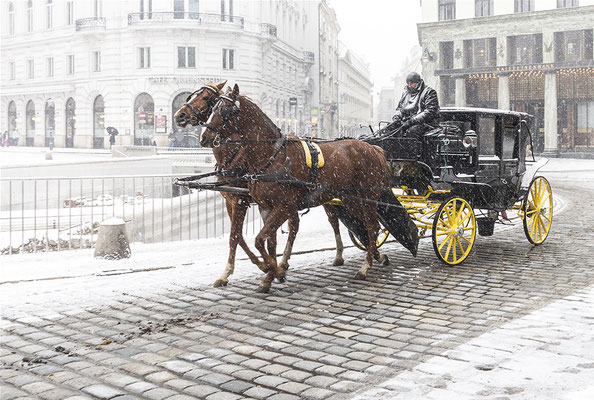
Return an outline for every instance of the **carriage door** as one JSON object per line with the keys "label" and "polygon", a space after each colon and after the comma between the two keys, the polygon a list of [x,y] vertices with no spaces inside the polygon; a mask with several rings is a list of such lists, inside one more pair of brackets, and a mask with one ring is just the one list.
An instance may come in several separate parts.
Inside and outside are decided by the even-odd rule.
{"label": "carriage door", "polygon": [[496,118],[492,115],[478,115],[476,125],[478,138],[479,156],[479,160],[477,174],[477,181],[483,183],[490,183],[499,178],[501,160],[497,151],[496,140]]}
{"label": "carriage door", "polygon": [[502,153],[501,157],[503,162],[502,165],[502,179],[509,179],[516,176],[518,172],[519,155],[519,136],[520,122],[518,117],[509,115],[503,117],[502,142]]}

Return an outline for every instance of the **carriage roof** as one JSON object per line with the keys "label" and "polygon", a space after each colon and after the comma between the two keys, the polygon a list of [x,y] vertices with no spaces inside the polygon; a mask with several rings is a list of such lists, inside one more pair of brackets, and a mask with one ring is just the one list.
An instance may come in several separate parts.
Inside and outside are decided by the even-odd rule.
{"label": "carriage roof", "polygon": [[497,116],[502,116],[509,115],[521,118],[528,118],[531,116],[529,114],[522,112],[506,110],[498,109],[485,108],[463,107],[440,107],[440,113],[445,114],[463,113],[466,114],[477,114]]}

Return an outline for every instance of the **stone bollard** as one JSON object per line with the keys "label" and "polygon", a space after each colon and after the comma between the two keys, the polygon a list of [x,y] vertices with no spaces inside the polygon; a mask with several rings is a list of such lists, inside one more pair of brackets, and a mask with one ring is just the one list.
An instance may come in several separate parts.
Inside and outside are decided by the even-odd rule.
{"label": "stone bollard", "polygon": [[109,218],[101,223],[95,248],[94,257],[112,260],[117,260],[130,257],[131,253],[125,227],[125,221],[119,218]]}

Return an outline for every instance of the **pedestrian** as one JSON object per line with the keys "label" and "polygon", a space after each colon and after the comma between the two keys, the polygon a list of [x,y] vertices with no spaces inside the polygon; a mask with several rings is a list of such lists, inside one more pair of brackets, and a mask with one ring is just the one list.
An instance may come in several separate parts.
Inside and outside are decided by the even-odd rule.
{"label": "pedestrian", "polygon": [[152,137],[151,135],[150,140],[150,145],[152,146],[156,146],[156,142],[153,135]]}
{"label": "pedestrian", "polygon": [[4,147],[8,147],[9,145],[9,135],[7,130],[2,134],[1,141],[1,146]]}
{"label": "pedestrian", "polygon": [[110,127],[112,126],[105,128],[109,135],[109,140],[110,146],[111,148],[114,144],[115,146],[116,141],[115,137],[119,134],[118,130],[114,127]]}
{"label": "pedestrian", "polygon": [[168,137],[169,141],[169,148],[171,148],[175,147],[176,142],[175,137],[175,133],[174,135],[173,130],[170,130]]}

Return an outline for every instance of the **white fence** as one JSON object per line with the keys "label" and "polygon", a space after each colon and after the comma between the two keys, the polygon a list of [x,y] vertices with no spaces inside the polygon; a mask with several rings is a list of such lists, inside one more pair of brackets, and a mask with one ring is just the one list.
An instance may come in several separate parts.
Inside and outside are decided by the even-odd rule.
{"label": "white fence", "polygon": [[[227,234],[230,226],[223,198],[216,192],[190,190],[173,185],[174,175],[148,175],[144,176],[131,176],[28,178],[23,179],[9,178],[0,178],[0,189],[3,193],[0,205],[0,249],[3,254],[44,251],[56,251],[92,247],[96,240],[97,228],[103,220],[113,217],[122,218],[126,223],[130,241],[149,243],[212,238]],[[257,207],[250,207],[244,226],[244,233],[255,233],[262,227]]]}

